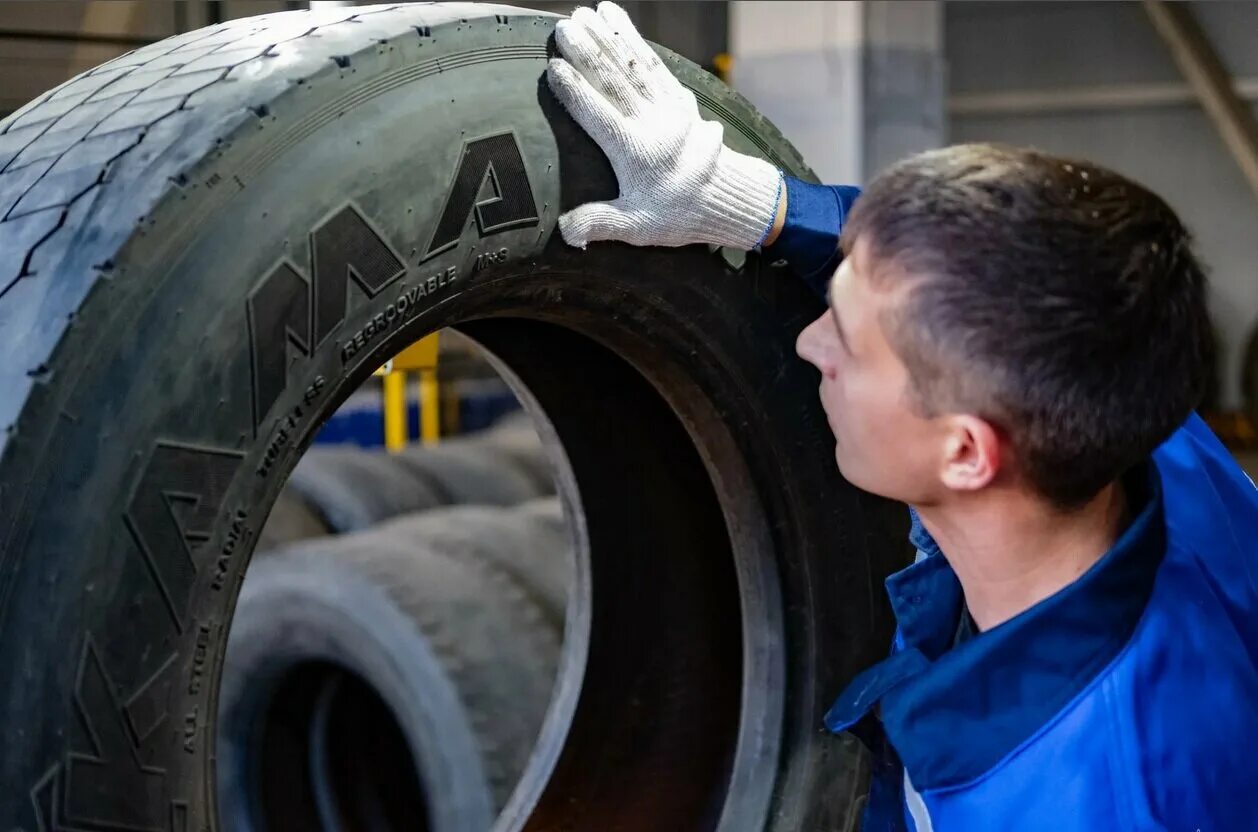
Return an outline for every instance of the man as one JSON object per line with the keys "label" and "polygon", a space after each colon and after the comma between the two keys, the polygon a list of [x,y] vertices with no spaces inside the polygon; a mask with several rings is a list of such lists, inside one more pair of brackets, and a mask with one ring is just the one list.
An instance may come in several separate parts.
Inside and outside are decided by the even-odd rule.
{"label": "man", "polygon": [[1258,830],[1258,492],[1192,411],[1206,382],[1200,371],[1210,344],[1202,275],[1180,221],[1158,196],[1110,171],[1015,148],[963,145],[910,158],[879,177],[859,199],[854,188],[811,186],[723,146],[721,125],[701,119],[693,96],[676,81],[617,6],[605,2],[560,23],[548,78],[557,97],[609,156],[621,187],[617,200],[580,206],[558,220],[565,240],[579,247],[601,240],[669,246],[699,243],[770,250],[828,298],[828,309],[798,337],[798,353],[820,371],[820,400],[836,436],[836,463],[852,484],[911,505],[918,562],[886,581],[898,625],[892,656],[854,680],[826,717],[832,732],[855,728],[881,751],[865,827],[925,830]]}

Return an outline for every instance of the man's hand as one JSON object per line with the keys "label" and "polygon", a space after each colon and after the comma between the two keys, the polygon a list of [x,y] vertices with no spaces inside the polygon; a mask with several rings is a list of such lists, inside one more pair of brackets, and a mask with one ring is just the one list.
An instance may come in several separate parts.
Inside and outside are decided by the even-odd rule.
{"label": "man's hand", "polygon": [[615,240],[637,245],[678,246],[700,242],[749,250],[761,244],[774,226],[784,194],[782,174],[769,162],[733,151],[723,145],[723,125],[701,119],[694,96],[677,80],[633,26],[625,12],[611,2],[601,2],[596,11],[584,6],[556,26],[556,40],[565,59],[551,59],[547,78],[556,97],[607,154],[618,180],[621,195],[613,201],[581,205],[559,217],[560,232],[567,243],[583,248],[591,241]]}

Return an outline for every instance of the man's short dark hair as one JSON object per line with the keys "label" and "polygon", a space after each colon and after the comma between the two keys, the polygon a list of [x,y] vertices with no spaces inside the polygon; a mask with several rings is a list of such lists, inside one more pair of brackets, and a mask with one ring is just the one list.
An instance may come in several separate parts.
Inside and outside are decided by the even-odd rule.
{"label": "man's short dark hair", "polygon": [[1097,165],[1006,146],[970,144],[924,153],[902,161],[875,180],[857,202],[841,239],[847,253],[859,239],[868,247],[872,282],[907,279],[905,299],[882,322],[890,342],[909,370],[914,407],[924,416],[966,411],[986,418],[1009,437],[1020,470],[1034,488],[1062,510],[1081,506],[1166,439],[1199,402],[1207,383],[1204,372],[1213,347],[1202,269],[1192,251],[1190,235],[1166,202],[1145,187]]}

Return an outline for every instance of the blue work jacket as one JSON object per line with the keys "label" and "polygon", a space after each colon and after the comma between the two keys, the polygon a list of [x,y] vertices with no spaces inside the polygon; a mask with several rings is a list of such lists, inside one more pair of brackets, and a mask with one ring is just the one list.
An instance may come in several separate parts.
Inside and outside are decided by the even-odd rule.
{"label": "blue work jacket", "polygon": [[[1123,476],[1134,519],[1108,553],[1075,582],[1005,623],[967,638],[957,638],[965,607],[961,587],[945,557],[914,515],[911,538],[919,552],[915,564],[887,578],[886,587],[898,625],[891,656],[852,680],[825,717],[831,732],[852,731],[871,748],[874,776],[863,829],[956,832],[1097,832],[1101,830],[1258,831],[1258,490],[1196,414],[1141,463]],[[819,294],[838,263],[837,234],[858,192],[855,188],[812,185],[787,178],[788,214],[782,233],[767,254],[785,258]]]}

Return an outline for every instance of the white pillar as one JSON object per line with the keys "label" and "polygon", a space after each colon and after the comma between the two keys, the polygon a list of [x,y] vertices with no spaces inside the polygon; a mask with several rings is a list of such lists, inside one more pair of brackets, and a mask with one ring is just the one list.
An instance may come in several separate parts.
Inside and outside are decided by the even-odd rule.
{"label": "white pillar", "polygon": [[941,4],[927,0],[860,0],[856,2],[760,2],[741,0],[730,5],[730,50],[733,60],[732,83],[791,140],[824,182],[863,184],[882,167],[910,153],[942,145],[945,134]]}

